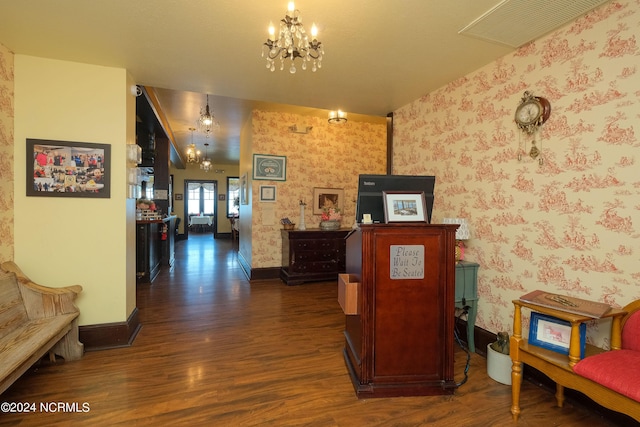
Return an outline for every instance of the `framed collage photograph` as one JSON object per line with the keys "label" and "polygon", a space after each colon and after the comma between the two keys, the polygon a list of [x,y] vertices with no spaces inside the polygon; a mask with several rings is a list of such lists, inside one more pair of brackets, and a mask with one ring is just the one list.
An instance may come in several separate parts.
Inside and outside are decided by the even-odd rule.
{"label": "framed collage photograph", "polygon": [[[532,312],[530,320],[529,336],[528,343],[534,345],[563,354],[569,354],[569,350],[571,335],[571,323],[542,313]],[[586,346],[586,324],[582,323],[579,328],[580,334],[580,358],[584,357]]]}
{"label": "framed collage photograph", "polygon": [[339,209],[343,212],[344,204],[344,190],[336,188],[314,188],[313,197],[313,214],[320,215],[322,214],[324,209],[333,208]]}
{"label": "framed collage photograph", "polygon": [[274,185],[260,185],[259,191],[259,198],[260,202],[275,202],[276,200],[276,186]]}
{"label": "framed collage photograph", "polygon": [[383,200],[385,219],[385,223],[402,222],[427,222],[426,211],[426,201],[424,192],[414,191],[416,192],[396,191],[383,191]]}
{"label": "framed collage photograph", "polygon": [[248,205],[249,201],[248,200],[248,188],[247,175],[245,172],[240,179],[240,188],[239,186],[240,194],[240,204],[244,205]]}
{"label": "framed collage photograph", "polygon": [[84,142],[75,142],[32,139],[26,139],[27,158],[26,171],[26,196],[55,197],[106,198],[110,198],[110,145]]}
{"label": "framed collage photograph", "polygon": [[259,154],[253,154],[253,180],[260,180],[286,181],[286,157],[284,156],[267,155]]}

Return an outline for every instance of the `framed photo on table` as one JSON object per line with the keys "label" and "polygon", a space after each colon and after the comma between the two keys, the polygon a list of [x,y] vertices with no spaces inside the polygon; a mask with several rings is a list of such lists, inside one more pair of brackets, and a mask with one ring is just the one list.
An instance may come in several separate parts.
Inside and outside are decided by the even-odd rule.
{"label": "framed photo on table", "polygon": [[253,154],[253,180],[260,180],[286,181],[286,157],[284,156],[267,155],[259,154]]}
{"label": "framed photo on table", "polygon": [[424,192],[383,191],[383,199],[385,219],[385,223],[402,222],[427,222],[426,211],[426,200]]}
{"label": "framed photo on table", "polygon": [[110,145],[84,142],[76,142],[34,139],[26,139],[26,146],[26,196],[61,197],[102,198],[110,198]]}
{"label": "framed photo on table", "polygon": [[[571,334],[571,323],[548,315],[532,311],[530,321],[529,338],[528,343],[560,353],[569,355],[569,351]],[[580,358],[584,357],[586,346],[586,324],[582,323],[579,328],[580,338]]]}

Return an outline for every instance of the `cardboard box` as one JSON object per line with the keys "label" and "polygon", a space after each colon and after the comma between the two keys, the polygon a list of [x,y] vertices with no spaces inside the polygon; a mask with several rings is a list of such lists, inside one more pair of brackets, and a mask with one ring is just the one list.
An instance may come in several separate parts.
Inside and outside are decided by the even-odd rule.
{"label": "cardboard box", "polygon": [[353,281],[355,277],[349,274],[339,274],[338,281],[338,300],[343,312],[347,315],[355,315],[360,314],[360,303],[361,283]]}

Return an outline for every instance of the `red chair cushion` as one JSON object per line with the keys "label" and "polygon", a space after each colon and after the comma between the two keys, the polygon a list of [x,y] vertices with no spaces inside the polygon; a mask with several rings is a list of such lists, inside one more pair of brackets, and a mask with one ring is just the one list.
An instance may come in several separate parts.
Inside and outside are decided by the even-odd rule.
{"label": "red chair cushion", "polygon": [[575,373],[589,379],[615,391],[632,399],[640,402],[640,351],[624,349],[608,351],[597,355],[584,358],[573,367]]}

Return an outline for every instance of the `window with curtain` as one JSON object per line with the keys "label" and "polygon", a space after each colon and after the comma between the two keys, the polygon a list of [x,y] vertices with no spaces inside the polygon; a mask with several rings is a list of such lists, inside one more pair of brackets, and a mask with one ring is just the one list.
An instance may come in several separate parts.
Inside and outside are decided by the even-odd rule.
{"label": "window with curtain", "polygon": [[188,182],[188,215],[196,215],[201,213],[205,215],[214,215],[215,188],[215,184],[211,182]]}

